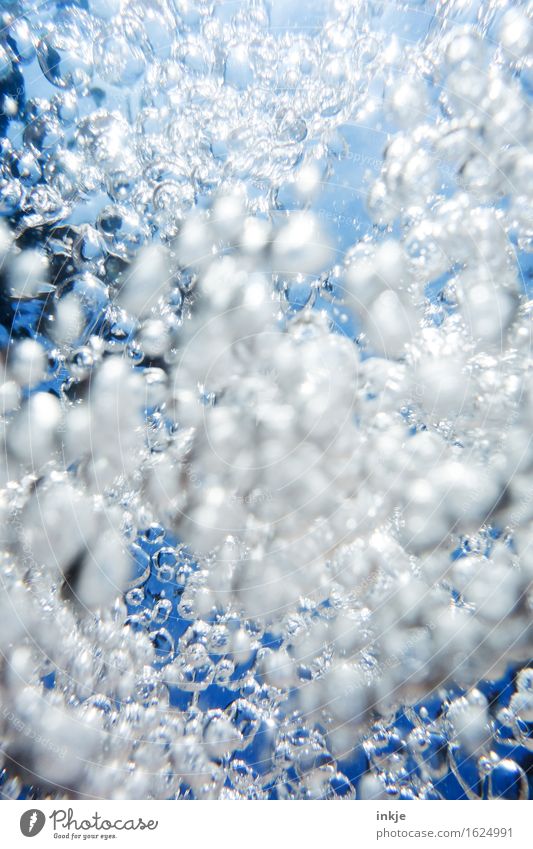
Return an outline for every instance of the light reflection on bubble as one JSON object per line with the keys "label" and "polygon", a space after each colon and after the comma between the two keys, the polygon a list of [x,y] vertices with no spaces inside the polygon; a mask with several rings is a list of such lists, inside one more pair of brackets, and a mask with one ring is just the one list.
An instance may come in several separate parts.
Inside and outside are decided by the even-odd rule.
{"label": "light reflection on bubble", "polygon": [[2,598],[0,602],[2,795],[120,798],[527,798],[533,715],[531,643],[532,398],[530,336],[532,161],[530,121],[532,27],[526,2],[388,3],[296,3],[134,2],[90,2],[84,7],[12,3],[3,11],[0,56],[2,335],[0,507]]}

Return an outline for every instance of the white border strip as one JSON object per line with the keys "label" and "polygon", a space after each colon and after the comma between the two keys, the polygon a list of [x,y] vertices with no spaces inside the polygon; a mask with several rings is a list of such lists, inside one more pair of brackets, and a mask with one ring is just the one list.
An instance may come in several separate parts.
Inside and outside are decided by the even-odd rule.
{"label": "white border strip", "polygon": [[415,849],[444,849],[448,847],[523,847],[530,845],[532,808],[527,803],[494,801],[476,802],[445,801],[402,802],[359,801],[325,807],[319,802],[248,802],[237,807],[230,802],[94,801],[65,802],[11,801],[0,806],[1,846],[7,849],[81,845],[124,847],[148,847],[155,849],[205,849],[237,849],[243,842],[256,849],[280,849],[318,847],[329,849],[336,843],[359,849],[376,846]]}

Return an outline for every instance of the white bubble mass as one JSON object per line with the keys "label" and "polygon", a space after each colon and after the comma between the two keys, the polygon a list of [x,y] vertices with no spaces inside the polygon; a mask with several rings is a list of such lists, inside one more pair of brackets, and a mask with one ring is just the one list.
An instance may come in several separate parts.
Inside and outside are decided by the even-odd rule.
{"label": "white bubble mass", "polygon": [[274,0],[124,0],[34,4],[13,0],[0,11],[0,259],[2,319],[0,333],[0,794],[3,798],[206,799],[533,799],[531,771],[533,704],[533,122],[533,8],[528,0],[331,1],[306,7]]}

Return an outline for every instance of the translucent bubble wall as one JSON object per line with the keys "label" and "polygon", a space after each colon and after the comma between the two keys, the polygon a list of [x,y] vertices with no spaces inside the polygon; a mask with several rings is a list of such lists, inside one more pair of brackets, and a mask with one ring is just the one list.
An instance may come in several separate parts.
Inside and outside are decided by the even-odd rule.
{"label": "translucent bubble wall", "polygon": [[530,0],[245,0],[88,0],[81,2],[6,0],[0,4],[0,365],[0,792],[3,798],[106,799],[527,799],[533,796],[533,364],[531,335],[533,306],[533,6]]}

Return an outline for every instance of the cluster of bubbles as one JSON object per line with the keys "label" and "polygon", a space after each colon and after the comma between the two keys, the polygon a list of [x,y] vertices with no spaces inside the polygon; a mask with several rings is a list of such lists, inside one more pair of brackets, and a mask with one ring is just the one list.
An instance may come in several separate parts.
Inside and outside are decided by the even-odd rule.
{"label": "cluster of bubbles", "polygon": [[531,278],[533,202],[533,25],[528,2],[455,0],[409,4],[355,0],[310,4],[303,26],[294,3],[112,0],[38,5],[22,1],[3,4],[0,49],[2,381],[0,385],[0,741],[1,795],[110,798],[527,798],[533,743],[533,648]]}

